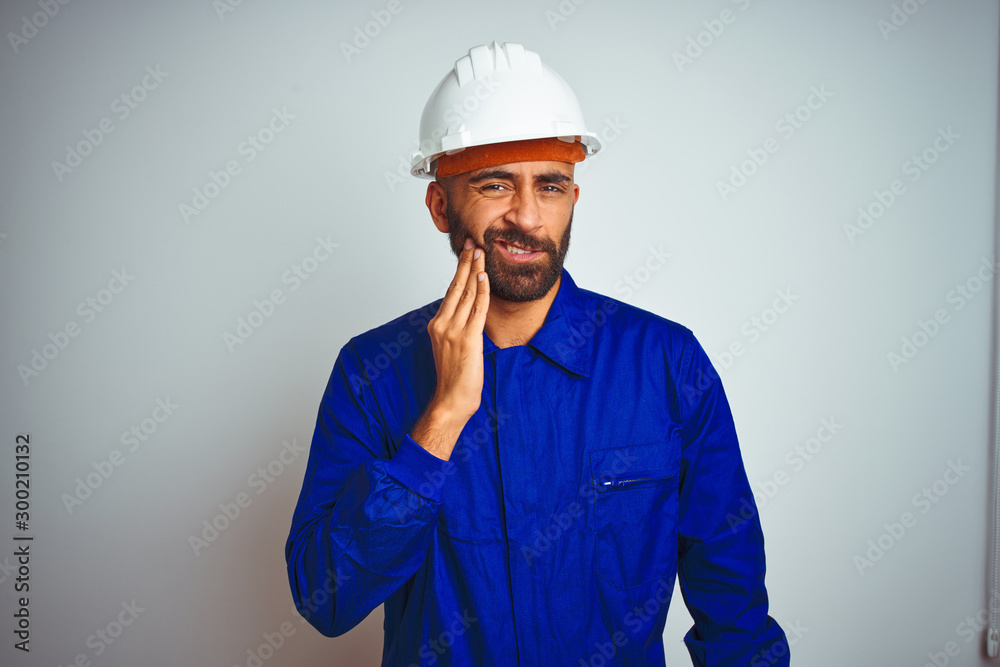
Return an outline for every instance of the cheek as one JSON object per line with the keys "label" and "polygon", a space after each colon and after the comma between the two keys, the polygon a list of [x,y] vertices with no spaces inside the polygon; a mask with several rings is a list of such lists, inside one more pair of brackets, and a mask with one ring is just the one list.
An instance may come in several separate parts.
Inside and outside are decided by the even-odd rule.
{"label": "cheek", "polygon": [[555,230],[563,230],[568,224],[573,211],[573,204],[571,199],[548,203],[539,209],[547,227],[555,232]]}
{"label": "cheek", "polygon": [[504,217],[508,210],[508,206],[494,202],[490,202],[471,207],[463,213],[463,219],[466,229],[475,239],[482,240],[486,231],[491,228],[496,228],[503,225]]}

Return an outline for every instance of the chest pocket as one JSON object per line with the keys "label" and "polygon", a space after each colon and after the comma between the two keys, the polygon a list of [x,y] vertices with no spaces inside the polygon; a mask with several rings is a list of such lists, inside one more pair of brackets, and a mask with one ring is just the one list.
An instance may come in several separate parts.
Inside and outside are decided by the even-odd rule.
{"label": "chest pocket", "polygon": [[676,536],[678,505],[679,442],[665,441],[655,443],[592,451],[590,458],[595,507],[596,565],[598,575],[618,589],[631,588],[672,573],[676,565]]}

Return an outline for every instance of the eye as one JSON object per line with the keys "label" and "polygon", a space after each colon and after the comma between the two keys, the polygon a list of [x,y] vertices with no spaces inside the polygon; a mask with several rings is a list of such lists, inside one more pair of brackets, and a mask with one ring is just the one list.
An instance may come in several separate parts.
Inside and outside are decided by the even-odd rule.
{"label": "eye", "polygon": [[499,183],[493,183],[485,185],[480,189],[483,191],[495,192],[499,192],[506,189],[506,187]]}

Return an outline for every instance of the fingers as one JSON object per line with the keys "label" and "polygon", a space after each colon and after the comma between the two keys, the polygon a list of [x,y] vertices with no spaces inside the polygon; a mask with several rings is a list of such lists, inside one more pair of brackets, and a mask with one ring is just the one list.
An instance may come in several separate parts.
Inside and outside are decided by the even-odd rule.
{"label": "fingers", "polygon": [[482,253],[479,259],[480,264],[474,264],[471,278],[476,278],[477,286],[476,296],[471,308],[471,312],[466,326],[480,333],[484,330],[486,318],[489,306],[489,301],[490,289],[489,280],[485,271],[485,253]]}
{"label": "fingers", "polygon": [[448,288],[437,314],[438,318],[449,320],[453,317],[456,307],[467,284],[471,265],[473,260],[472,256],[474,249],[472,240],[467,238],[464,250],[460,253],[458,264],[455,275]]}
{"label": "fingers", "polygon": [[479,248],[474,248],[472,255],[472,261],[464,288],[461,292],[452,317],[455,326],[464,328],[467,324],[474,304],[478,297],[479,284],[478,275],[485,267],[485,253]]}
{"label": "fingers", "polygon": [[489,286],[485,271],[485,253],[469,242],[459,257],[459,266],[435,317],[428,323],[427,328],[431,341],[437,374],[437,385],[433,400],[455,413],[470,416],[480,405],[484,372],[482,357],[483,342],[482,333],[488,308]]}

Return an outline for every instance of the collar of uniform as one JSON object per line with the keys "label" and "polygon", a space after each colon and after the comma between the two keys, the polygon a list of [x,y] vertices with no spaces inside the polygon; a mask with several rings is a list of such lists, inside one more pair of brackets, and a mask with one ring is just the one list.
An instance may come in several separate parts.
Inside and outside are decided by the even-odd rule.
{"label": "collar of uniform", "polygon": [[[563,266],[559,289],[541,327],[528,344],[565,369],[576,374],[589,377],[593,337],[582,335],[579,325],[585,317],[581,291]],[[499,349],[483,331],[484,355]]]}

